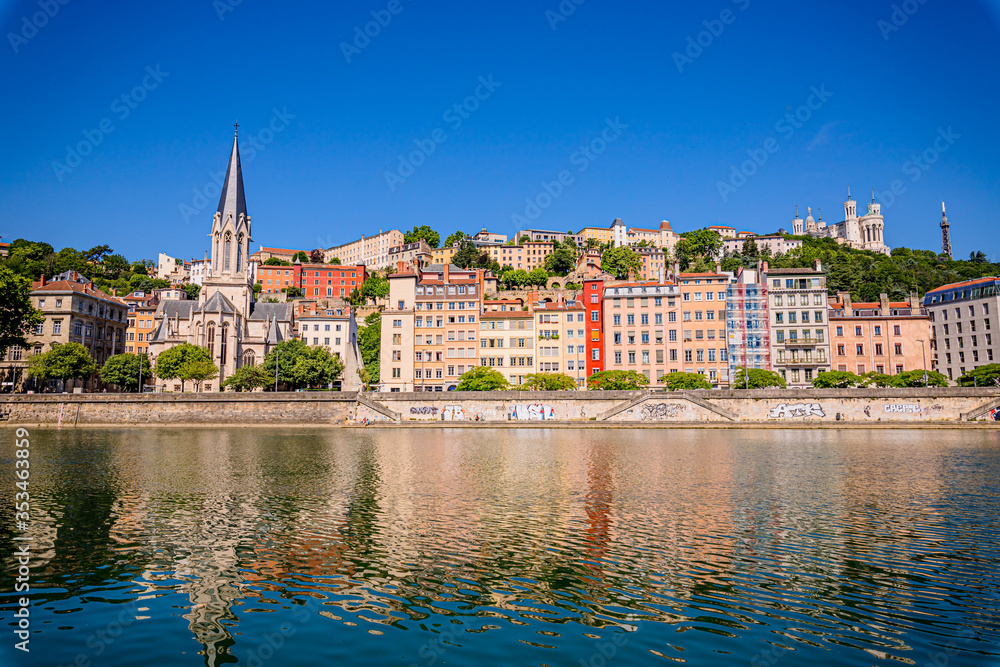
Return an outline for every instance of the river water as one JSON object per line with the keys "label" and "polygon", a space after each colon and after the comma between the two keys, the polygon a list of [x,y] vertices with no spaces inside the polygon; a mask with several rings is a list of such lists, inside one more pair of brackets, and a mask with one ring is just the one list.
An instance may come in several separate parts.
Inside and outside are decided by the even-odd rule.
{"label": "river water", "polygon": [[[729,430],[237,429],[31,431],[30,526],[25,534],[14,530],[14,430],[3,429],[0,590],[5,631],[0,639],[1,665],[551,665],[883,665],[1000,665],[1000,433],[994,431]],[[14,535],[30,536],[30,654],[15,649],[12,591],[17,573]]]}

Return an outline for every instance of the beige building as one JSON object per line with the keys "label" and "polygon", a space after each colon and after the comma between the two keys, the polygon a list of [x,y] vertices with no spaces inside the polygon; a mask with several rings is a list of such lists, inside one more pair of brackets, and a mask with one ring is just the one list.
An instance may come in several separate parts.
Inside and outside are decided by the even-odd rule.
{"label": "beige building", "polygon": [[924,296],[924,305],[930,313],[933,330],[933,346],[927,349],[927,353],[934,356],[937,369],[953,380],[981,365],[1000,363],[1000,350],[997,340],[1000,324],[997,313],[1000,309],[1000,278],[988,277],[946,285],[930,291]]}
{"label": "beige building", "polygon": [[460,248],[453,246],[431,249],[431,264],[450,264],[454,255],[458,250]]}
{"label": "beige building", "polygon": [[521,309],[516,301],[489,301],[484,304],[484,310],[480,319],[479,346],[479,365],[493,367],[504,375],[513,386],[522,385],[526,376],[536,372],[535,360],[536,342],[533,312]]}
{"label": "beige building", "polygon": [[818,259],[813,268],[769,269],[764,275],[764,282],[767,288],[770,323],[770,352],[772,369],[782,375],[789,387],[809,387],[817,374],[831,369],[830,339],[827,312],[827,299],[826,276]]}
{"label": "beige building", "polygon": [[329,248],[324,251],[324,261],[329,263],[335,258],[339,259],[341,264],[364,264],[369,270],[378,269],[394,265],[389,256],[390,248],[404,246],[404,234],[398,230],[389,230],[370,237],[362,237],[358,240],[342,245]]}
{"label": "beige building", "polygon": [[556,372],[565,374],[575,379],[579,388],[584,388],[587,376],[586,367],[586,312],[582,303],[575,301],[563,301],[561,295],[557,301],[540,301],[534,309],[534,319],[538,342],[538,352],[536,360],[536,368],[538,373]]}
{"label": "beige building", "polygon": [[300,339],[308,345],[323,347],[336,356],[344,363],[344,370],[339,382],[342,391],[357,391],[362,387],[358,370],[364,366],[357,340],[358,328],[353,312],[347,308],[343,310],[325,310],[299,316],[297,320]]}
{"label": "beige building", "polygon": [[606,284],[603,289],[602,303],[604,326],[604,370],[637,371],[649,379],[651,387],[661,386],[660,378],[668,373],[681,371],[681,350],[679,313],[680,291],[677,284],[654,282]]}
{"label": "beige building", "polygon": [[730,254],[735,253],[742,253],[745,241],[749,238],[753,240],[759,252],[767,248],[772,256],[786,254],[792,250],[801,248],[803,243],[801,239],[787,239],[782,235],[758,236],[748,232],[741,232],[737,238],[723,239],[723,251]]}
{"label": "beige building", "polygon": [[879,302],[852,303],[849,292],[838,292],[836,299],[830,298],[829,325],[831,336],[832,370],[849,372],[861,375],[870,372],[892,375],[924,368],[924,359],[928,360],[927,370],[934,370],[930,344],[932,331],[929,312],[921,306],[917,293],[913,293],[908,302],[890,302],[886,294],[882,294]]}
{"label": "beige building", "polygon": [[398,266],[400,262],[406,265],[426,266],[432,263],[432,248],[422,239],[414,243],[391,247],[388,254],[388,266]]}
{"label": "beige building", "polygon": [[727,326],[727,293],[730,276],[720,273],[683,273],[678,276],[679,289],[681,295],[680,314],[682,329],[682,367],[684,372],[702,374],[715,387],[725,387],[729,385],[730,378],[729,374]]}
{"label": "beige building", "polygon": [[518,245],[484,246],[479,250],[488,254],[490,258],[498,262],[501,266],[509,266],[515,269],[521,269],[529,271],[540,267],[544,268],[546,258],[554,251],[554,243],[549,241],[533,241]]}

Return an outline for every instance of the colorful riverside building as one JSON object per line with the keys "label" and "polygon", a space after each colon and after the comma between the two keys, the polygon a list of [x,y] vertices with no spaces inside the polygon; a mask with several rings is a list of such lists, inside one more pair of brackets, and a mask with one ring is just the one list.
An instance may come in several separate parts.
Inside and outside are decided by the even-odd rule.
{"label": "colorful riverside building", "polygon": [[826,277],[818,259],[812,268],[769,269],[764,275],[764,281],[767,285],[768,308],[770,316],[770,350],[772,367],[785,379],[789,387],[809,387],[818,373],[830,370],[830,339],[827,318],[827,300]]}
{"label": "colorful riverside building", "polygon": [[[494,368],[505,375],[510,383],[515,386],[523,384],[525,377],[536,372],[536,353],[535,316],[533,310],[524,310],[517,300],[492,300],[485,302],[479,325],[479,365]],[[461,367],[455,372],[468,370],[468,367]]]}
{"label": "colorful riverside building", "polygon": [[924,305],[929,312],[933,329],[934,344],[927,354],[933,354],[938,370],[953,380],[981,365],[1000,362],[1000,351],[997,346],[996,335],[1000,333],[998,315],[1000,308],[1000,277],[986,277],[947,285],[928,291],[924,298]]}
{"label": "colorful riverside building", "polygon": [[605,369],[604,364],[604,324],[603,311],[604,289],[604,279],[589,279],[584,281],[584,289],[580,299],[585,309],[586,363],[586,372],[588,377]]}
{"label": "colorful riverside building", "polygon": [[531,241],[512,246],[504,245],[493,245],[480,247],[480,251],[485,252],[502,266],[509,266],[515,269],[522,269],[529,272],[536,268],[544,268],[546,259],[554,250],[554,243],[550,241]]}
{"label": "colorful riverside building", "polygon": [[355,289],[360,288],[366,277],[366,269],[365,265],[303,264],[297,262],[291,266],[276,266],[260,265],[257,269],[257,279],[261,286],[261,294],[276,294],[291,288],[299,288],[305,298],[346,298]]}
{"label": "colorful riverside building", "polygon": [[418,268],[399,266],[397,272],[389,276],[390,290],[387,307],[382,313],[380,368],[380,390],[386,392],[437,391],[453,390],[457,387],[460,367],[466,370],[479,362],[479,316],[482,309],[487,280],[484,270],[465,270],[453,265],[444,264]]}
{"label": "colorful riverside building", "polygon": [[890,302],[886,294],[882,294],[879,302],[852,303],[849,292],[838,292],[837,297],[829,300],[829,318],[832,370],[845,371],[862,375],[868,372],[895,375],[908,371],[925,368],[925,360],[930,360],[926,370],[934,370],[931,345],[931,320],[927,309],[922,308],[917,293],[912,293],[908,302]]}
{"label": "colorful riverside building", "polygon": [[[681,368],[681,344],[679,336],[678,312],[681,292],[676,284],[662,282],[622,282],[603,285],[602,314],[604,325],[604,370],[638,371],[648,379],[651,387],[661,386],[660,378],[670,372],[678,372]],[[586,293],[598,281],[589,281],[585,285]]]}
{"label": "colorful riverside building", "polygon": [[149,343],[152,339],[153,331],[155,324],[155,314],[160,299],[156,294],[148,295],[141,291],[133,293],[122,299],[129,307],[125,352],[139,354],[147,354]]}
{"label": "colorful riverside building", "polygon": [[731,277],[718,271],[712,273],[681,273],[678,277],[681,300],[681,325],[683,333],[683,372],[703,374],[714,387],[728,386],[730,377],[729,352],[727,337],[727,307],[726,303],[727,287]]}
{"label": "colorful riverside building", "polygon": [[[730,378],[734,377],[738,368],[771,370],[768,301],[766,284],[761,279],[761,270],[740,268],[735,281],[727,285],[726,311],[726,322],[729,359]],[[767,267],[766,261],[761,268],[766,273]]]}
{"label": "colorful riverside building", "polygon": [[538,336],[538,352],[536,360],[537,372],[543,373],[556,372],[565,374],[575,379],[579,388],[584,388],[586,381],[586,312],[583,304],[576,300],[564,301],[560,292],[558,299],[554,301],[541,300],[535,307],[534,314],[536,332]]}

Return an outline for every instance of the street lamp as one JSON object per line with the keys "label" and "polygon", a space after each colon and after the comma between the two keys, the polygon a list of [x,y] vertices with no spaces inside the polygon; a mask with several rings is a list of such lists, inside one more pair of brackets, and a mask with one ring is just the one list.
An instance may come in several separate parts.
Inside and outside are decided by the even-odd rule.
{"label": "street lamp", "polygon": [[926,366],[926,362],[925,341],[918,338],[917,342],[921,344],[923,360],[923,376],[926,388],[929,385],[928,380],[928,376]]}
{"label": "street lamp", "polygon": [[138,393],[142,394],[142,362],[145,356],[141,352],[138,354],[139,368],[139,374]]}
{"label": "street lamp", "polygon": [[275,360],[276,364],[275,373],[275,392],[279,391],[278,390],[278,358],[279,352],[278,348],[275,348]]}

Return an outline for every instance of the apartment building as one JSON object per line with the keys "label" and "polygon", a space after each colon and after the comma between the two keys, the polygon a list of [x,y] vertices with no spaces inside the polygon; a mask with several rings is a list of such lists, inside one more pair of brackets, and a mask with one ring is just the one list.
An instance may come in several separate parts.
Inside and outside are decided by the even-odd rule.
{"label": "apartment building", "polygon": [[414,243],[391,247],[388,252],[389,266],[397,266],[401,262],[406,265],[413,265],[422,266],[431,264],[432,260],[432,249],[427,242],[422,239]]}
{"label": "apartment building", "polygon": [[357,342],[358,327],[353,313],[350,309],[338,310],[319,310],[317,312],[298,316],[299,338],[308,345],[324,347],[332,354],[340,358],[344,365],[344,370],[337,384],[344,391],[357,391],[361,386],[358,370],[363,364]]}
{"label": "apartment building", "polygon": [[702,374],[715,387],[728,386],[730,377],[728,354],[726,298],[730,276],[720,273],[681,273],[678,278],[681,299],[682,363],[684,372]]}
{"label": "apartment building", "polygon": [[324,250],[324,260],[329,263],[335,258],[339,259],[342,265],[364,265],[370,270],[394,265],[389,258],[389,252],[391,248],[405,245],[404,234],[398,230],[390,230],[368,237],[363,236],[358,240]]}
{"label": "apartment building", "polygon": [[769,316],[766,284],[761,280],[761,272],[756,269],[740,269],[735,280],[727,285],[726,304],[726,322],[729,356],[730,378],[734,376],[738,368],[771,370],[769,326]]}
{"label": "apartment building", "polygon": [[[656,282],[628,282],[603,285],[602,314],[604,329],[603,370],[593,366],[598,370],[636,371],[643,374],[650,382],[651,387],[661,386],[660,378],[668,373],[681,371],[681,355],[680,326],[678,315],[681,293],[677,284]],[[595,282],[585,283],[585,294]]]}
{"label": "apartment building", "polygon": [[579,246],[583,245],[585,240],[581,234],[576,234],[572,232],[562,232],[550,230],[527,229],[520,232],[518,232],[516,236],[518,240],[525,235],[529,236],[531,241],[536,242],[563,243],[566,238],[570,238]]}
{"label": "apartment building", "polygon": [[160,252],[158,256],[155,278],[169,280],[176,283],[184,282],[188,278],[190,266],[185,264],[184,260],[180,258],[175,258]]}
{"label": "apartment building", "polygon": [[929,312],[921,306],[917,293],[912,293],[908,302],[891,302],[886,294],[881,294],[879,302],[852,302],[849,292],[838,292],[837,298],[829,298],[829,321],[832,369],[862,375],[869,372],[892,375],[923,368],[934,371],[931,344],[932,331]]}
{"label": "apartment building", "polygon": [[431,264],[450,264],[454,255],[458,250],[459,248],[455,246],[448,246],[431,250]]}
{"label": "apartment building", "polygon": [[143,292],[135,292],[121,300],[127,304],[128,310],[128,324],[127,322],[125,352],[137,354],[148,354],[148,345],[152,339],[155,326],[155,315],[160,298],[157,294],[147,295]]}
{"label": "apartment building", "polygon": [[502,266],[509,266],[515,269],[521,269],[529,271],[540,267],[544,268],[546,258],[554,251],[554,243],[547,241],[534,241],[512,246],[498,246],[482,247],[481,250],[489,254],[490,258],[496,261]]}
{"label": "apartment building", "polygon": [[476,244],[501,245],[507,243],[509,239],[507,235],[489,232],[484,228],[470,238]]}
{"label": "apartment building", "polygon": [[742,253],[745,241],[749,238],[753,240],[759,253],[766,248],[772,257],[781,254],[786,254],[791,251],[802,247],[803,241],[799,239],[787,239],[782,235],[776,235],[758,236],[749,232],[742,232],[735,238],[729,238],[723,239],[723,251],[730,254],[735,253]]}
{"label": "apartment building", "polygon": [[516,386],[522,384],[526,376],[536,372],[536,355],[535,316],[533,311],[521,309],[515,302],[505,301],[489,301],[484,303],[484,309],[481,315],[479,329],[479,364],[493,368],[505,375],[511,384]]}
{"label": "apartment building", "polygon": [[595,373],[605,369],[604,345],[605,343],[603,310],[605,285],[604,278],[585,280],[581,301],[586,311],[585,320],[586,354],[586,374],[588,378]]}
{"label": "apartment building", "polygon": [[812,268],[769,269],[764,275],[768,293],[768,308],[770,315],[770,336],[772,368],[780,373],[790,387],[808,387],[819,372],[831,370],[830,340],[827,316],[827,299],[826,276],[818,259]]}
{"label": "apartment building", "polygon": [[927,292],[923,302],[931,317],[934,344],[928,351],[936,362],[937,369],[953,380],[981,365],[1000,363],[1000,350],[997,345],[996,338],[1000,324],[997,313],[1000,308],[1000,278],[988,277],[946,285]]}
{"label": "apartment building", "polygon": [[668,258],[660,247],[633,247],[632,250],[638,255],[642,262],[639,279],[645,281],[658,281],[661,276],[665,278],[669,272],[670,268]]}
{"label": "apartment building", "polygon": [[258,251],[250,255],[248,259],[251,262],[256,262],[262,265],[267,259],[275,258],[287,261],[292,262],[298,253],[304,251],[292,249],[266,247],[260,246]]}
{"label": "apartment building", "polygon": [[672,254],[675,246],[680,237],[672,229],[671,224],[667,221],[662,221],[657,229],[629,227],[626,233],[627,245],[634,246],[643,241],[659,249],[666,248],[669,253]]}
{"label": "apartment building", "polygon": [[534,310],[535,327],[538,335],[538,352],[536,362],[537,372],[555,372],[562,373],[574,378],[579,388],[584,388],[587,376],[586,340],[586,311],[582,303],[574,300],[564,302],[561,295],[556,301],[542,301],[537,304]]}
{"label": "apartment building", "polygon": [[305,298],[331,298],[335,297],[346,298],[355,288],[360,288],[367,276],[366,266],[362,265],[308,264],[295,263],[291,266],[276,266],[262,265],[257,268],[258,281],[261,285],[261,295],[276,294],[291,288],[299,288]]}
{"label": "apartment building", "polygon": [[716,232],[724,239],[736,239],[736,229],[732,227],[720,225],[714,225],[706,227],[707,230]]}
{"label": "apartment building", "polygon": [[596,227],[584,227],[578,234],[583,240],[581,245],[586,245],[588,239],[594,239],[598,244],[603,245],[609,244],[613,239],[612,228]]}
{"label": "apartment building", "polygon": [[382,391],[439,391],[452,390],[457,386],[460,375],[479,362],[478,320],[482,307],[485,281],[484,270],[464,270],[452,265],[432,265],[423,269],[411,270],[404,266],[389,277],[390,291],[387,308],[383,311],[380,368]]}

